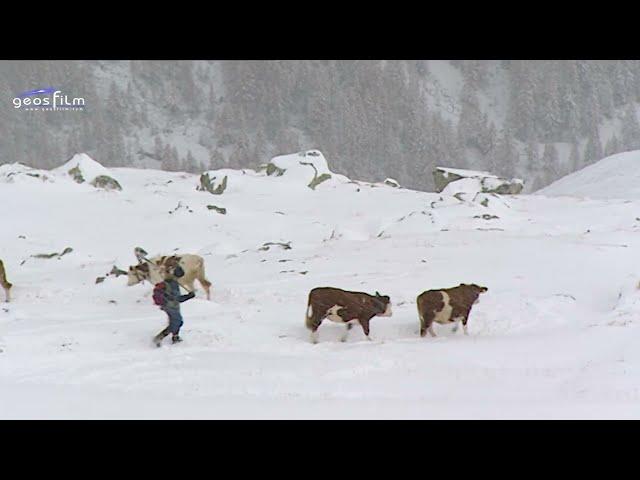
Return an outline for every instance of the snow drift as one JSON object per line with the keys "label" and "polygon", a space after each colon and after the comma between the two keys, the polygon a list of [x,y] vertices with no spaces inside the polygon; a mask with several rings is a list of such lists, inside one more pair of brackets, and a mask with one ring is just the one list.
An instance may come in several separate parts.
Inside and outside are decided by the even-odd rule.
{"label": "snow drift", "polygon": [[70,177],[77,183],[87,183],[97,188],[101,188],[109,190],[122,190],[120,183],[114,177],[113,173],[85,153],[75,155],[63,165],[53,170],[53,173],[59,175],[66,175]]}

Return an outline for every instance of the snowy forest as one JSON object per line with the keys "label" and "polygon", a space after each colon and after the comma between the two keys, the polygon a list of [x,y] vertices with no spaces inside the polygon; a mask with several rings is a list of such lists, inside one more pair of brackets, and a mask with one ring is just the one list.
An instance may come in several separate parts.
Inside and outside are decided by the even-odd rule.
{"label": "snowy forest", "polygon": [[[358,179],[378,182],[391,176],[408,188],[433,190],[432,170],[435,165],[486,170],[501,176],[524,178],[528,191],[534,191],[571,172],[613,153],[640,149],[640,126],[636,110],[640,97],[640,61],[520,60],[383,61],[323,60],[295,61],[155,61],[0,61],[0,130],[3,140],[0,146],[0,164],[18,162],[43,169],[57,166],[77,152],[85,152],[107,167],[131,166],[193,172],[218,168],[255,168],[275,155],[310,149],[322,150],[333,171]],[[45,112],[17,110],[11,100],[23,91],[52,86],[70,95],[86,98],[86,110],[79,112]]]}

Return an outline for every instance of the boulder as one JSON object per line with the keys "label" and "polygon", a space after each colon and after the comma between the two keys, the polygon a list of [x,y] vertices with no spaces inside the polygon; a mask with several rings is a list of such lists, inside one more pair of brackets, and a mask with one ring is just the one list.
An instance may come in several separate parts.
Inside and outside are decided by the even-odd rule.
{"label": "boulder", "polygon": [[516,178],[510,179],[502,178],[487,172],[458,169],[454,169],[443,167],[436,167],[433,174],[436,191],[454,195],[461,192],[468,193],[492,193],[506,195],[520,194],[524,187],[524,181]]}
{"label": "boulder", "polygon": [[285,176],[292,179],[298,179],[307,184],[307,186],[313,190],[322,183],[332,178],[333,174],[329,169],[325,158],[321,152],[317,150],[310,150],[292,154],[276,156],[268,163],[261,166],[258,170],[265,172],[267,176],[274,176],[276,177]]}
{"label": "boulder", "polygon": [[120,191],[122,188],[118,181],[111,177],[106,175],[100,175],[93,180],[90,184],[95,187],[107,190],[116,190]]}

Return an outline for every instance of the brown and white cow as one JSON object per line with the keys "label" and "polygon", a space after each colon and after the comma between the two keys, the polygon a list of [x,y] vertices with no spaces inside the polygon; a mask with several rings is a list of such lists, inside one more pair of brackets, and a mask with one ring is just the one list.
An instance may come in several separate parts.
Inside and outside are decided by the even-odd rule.
{"label": "brown and white cow", "polygon": [[201,256],[190,254],[183,255],[163,256],[157,256],[152,258],[137,265],[129,267],[127,285],[131,286],[147,280],[154,284],[158,283],[164,280],[167,273],[172,271],[177,265],[181,266],[185,274],[179,281],[183,286],[193,292],[195,288],[194,282],[197,279],[202,286],[206,293],[207,299],[210,300],[210,291],[211,283],[207,280],[205,275],[204,260]]}
{"label": "brown and white cow", "polygon": [[479,295],[487,291],[488,288],[473,284],[469,285],[465,284],[460,284],[459,286],[447,289],[425,291],[417,297],[417,305],[420,322],[420,333],[421,337],[425,337],[427,329],[432,336],[437,336],[433,330],[433,322],[443,324],[456,323],[454,327],[454,333],[458,327],[458,322],[462,322],[465,336],[468,334],[467,327],[468,318],[473,305],[479,302]]}
{"label": "brown and white cow", "polygon": [[369,340],[370,328],[369,324],[371,319],[376,316],[388,317],[392,316],[390,296],[381,296],[377,291],[375,296],[360,292],[345,291],[337,288],[323,287],[313,289],[309,294],[306,316],[306,327],[311,330],[311,343],[317,343],[318,339],[317,331],[324,318],[331,321],[346,324],[346,329],[341,341],[347,341],[348,332],[356,320],[361,325],[365,334]]}
{"label": "brown and white cow", "polygon": [[10,290],[12,286],[12,285],[8,280],[6,275],[6,271],[2,260],[0,260],[0,284],[3,288],[5,292],[5,298],[6,302],[10,302]]}

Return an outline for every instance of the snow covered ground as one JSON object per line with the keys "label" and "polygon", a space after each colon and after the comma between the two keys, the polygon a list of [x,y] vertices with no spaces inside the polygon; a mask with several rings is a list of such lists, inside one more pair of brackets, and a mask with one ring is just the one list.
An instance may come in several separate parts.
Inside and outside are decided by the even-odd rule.
{"label": "snow covered ground", "polygon": [[[640,418],[640,291],[637,287],[640,276],[640,198],[591,199],[602,194],[597,183],[578,197],[535,195],[500,197],[483,194],[454,197],[357,182],[336,175],[312,190],[296,175],[269,176],[251,171],[225,171],[229,182],[222,196],[196,190],[199,176],[149,170],[111,169],[124,190],[107,192],[50,171],[44,180],[15,165],[0,166],[0,254],[14,287],[12,304],[0,303],[0,418]],[[124,269],[136,262],[132,251],[138,245],[152,254],[195,253],[204,256],[208,278],[213,282],[212,301],[206,301],[200,289],[196,299],[183,304],[183,344],[152,348],[151,337],[166,325],[165,315],[151,303],[151,284],[126,287],[126,277],[107,276],[102,283],[95,283],[115,266]],[[372,319],[372,342],[356,327],[346,343],[339,342],[343,327],[325,321],[320,329],[320,344],[311,345],[304,321],[308,291],[320,285],[391,295],[394,316]],[[468,337],[436,324],[437,338],[420,338],[415,299],[423,290],[474,282],[490,288],[471,313]],[[35,254],[61,252],[68,246],[74,251],[58,258],[32,258]],[[260,250],[266,242],[290,242],[291,250],[275,246]],[[226,216],[207,208],[208,204],[226,208]]]}

